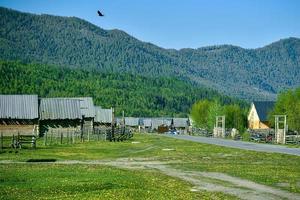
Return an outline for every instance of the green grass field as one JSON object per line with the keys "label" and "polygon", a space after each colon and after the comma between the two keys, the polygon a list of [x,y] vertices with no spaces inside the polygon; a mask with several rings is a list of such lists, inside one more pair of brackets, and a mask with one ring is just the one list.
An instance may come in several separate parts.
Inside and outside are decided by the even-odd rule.
{"label": "green grass field", "polygon": [[[300,193],[300,158],[296,156],[279,154],[266,153],[242,150],[173,139],[158,135],[145,135],[135,134],[133,138],[124,142],[89,142],[73,145],[60,145],[44,147],[41,142],[36,150],[26,149],[15,151],[6,150],[0,154],[0,160],[26,161],[30,159],[55,159],[59,161],[69,160],[90,161],[111,161],[123,158],[134,159],[147,159],[162,162],[167,162],[167,166],[175,170],[202,172],[218,172],[258,183],[294,193]],[[190,182],[161,173],[159,170],[127,169],[98,164],[54,164],[22,163],[0,164],[0,198],[5,199],[110,199],[236,199],[232,195],[216,192],[201,190],[194,192],[190,190],[193,186]],[[162,149],[175,149],[169,152]],[[134,141],[141,143],[132,143]]]}

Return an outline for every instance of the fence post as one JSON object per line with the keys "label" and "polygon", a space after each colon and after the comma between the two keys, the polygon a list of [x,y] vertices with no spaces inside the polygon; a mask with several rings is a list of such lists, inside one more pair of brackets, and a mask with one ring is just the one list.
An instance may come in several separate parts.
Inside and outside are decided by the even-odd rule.
{"label": "fence post", "polygon": [[69,144],[69,132],[67,130],[67,144]]}
{"label": "fence post", "polygon": [[1,151],[3,148],[3,133],[1,131],[1,141],[0,146],[1,144]]}
{"label": "fence post", "polygon": [[44,146],[48,145],[47,144],[47,135],[45,131],[44,136]]}
{"label": "fence post", "polygon": [[12,145],[11,145],[14,149],[15,147],[15,137],[13,133],[12,140]]}
{"label": "fence post", "polygon": [[61,133],[60,136],[60,144],[62,144],[63,140],[63,133]]}

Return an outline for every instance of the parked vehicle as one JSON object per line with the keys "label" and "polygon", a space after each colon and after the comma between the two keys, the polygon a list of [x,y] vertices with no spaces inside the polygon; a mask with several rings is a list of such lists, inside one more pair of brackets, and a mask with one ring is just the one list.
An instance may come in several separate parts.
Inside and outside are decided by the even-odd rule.
{"label": "parked vehicle", "polygon": [[258,142],[265,142],[266,141],[266,137],[264,135],[260,134],[253,134],[250,138],[251,141]]}
{"label": "parked vehicle", "polygon": [[178,135],[180,133],[176,130],[171,130],[167,133],[174,135]]}

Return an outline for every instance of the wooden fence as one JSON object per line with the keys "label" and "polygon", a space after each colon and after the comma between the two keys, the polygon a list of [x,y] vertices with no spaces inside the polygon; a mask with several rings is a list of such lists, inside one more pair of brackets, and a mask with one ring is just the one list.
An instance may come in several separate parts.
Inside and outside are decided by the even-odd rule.
{"label": "wooden fence", "polygon": [[36,139],[41,141],[37,144],[48,146],[54,145],[73,144],[91,141],[121,141],[129,139],[133,136],[132,132],[127,128],[116,128],[112,129],[111,127],[99,127],[91,131],[83,131],[63,129],[53,129],[45,133],[42,137],[38,138],[35,136],[21,136],[23,135],[4,136],[3,133],[0,133],[0,150],[7,148],[19,148],[23,147],[23,144],[27,144],[26,146],[35,148],[36,144]]}

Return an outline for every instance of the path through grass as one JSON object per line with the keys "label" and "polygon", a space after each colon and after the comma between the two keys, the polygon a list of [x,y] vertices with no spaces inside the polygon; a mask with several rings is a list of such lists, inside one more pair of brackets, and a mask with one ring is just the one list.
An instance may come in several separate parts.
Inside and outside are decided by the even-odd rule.
{"label": "path through grass", "polygon": [[[218,172],[249,180],[266,185],[296,193],[300,193],[300,158],[296,156],[248,151],[211,145],[173,139],[157,135],[140,135],[136,134],[132,140],[121,142],[112,143],[108,142],[93,142],[67,146],[69,145],[46,147],[40,147],[36,150],[19,150],[18,153],[5,151],[7,152],[0,154],[0,160],[10,160],[25,161],[29,159],[57,159],[58,161],[69,160],[113,160],[123,158],[134,159],[145,158],[162,162],[168,162],[169,167],[186,171],[207,172]],[[105,196],[98,196],[100,191],[103,195],[107,193],[119,193],[130,199],[137,199],[144,196],[150,200],[151,195],[147,197],[148,191],[144,188],[149,188],[150,193],[154,195],[155,199],[184,199],[183,196],[193,199],[200,197],[211,199],[233,198],[232,196],[219,193],[215,193],[202,191],[194,192],[190,192],[191,184],[162,174],[156,171],[129,170],[106,167],[99,165],[92,166],[78,165],[71,166],[57,165],[55,163],[50,165],[36,164],[0,164],[1,169],[0,174],[0,183],[1,191],[10,191],[6,197],[12,196],[12,199],[18,193],[18,189],[14,192],[14,188],[24,188],[25,193],[29,198],[31,193],[29,188],[35,191],[40,181],[44,180],[43,186],[51,190],[56,191],[55,181],[52,180],[52,174],[56,175],[69,186],[56,193],[50,192],[50,196],[54,197],[62,193],[72,193],[76,185],[82,186],[82,179],[86,180],[86,188],[95,188],[79,195],[86,195],[93,198],[100,197],[104,199]],[[117,188],[113,189],[101,189],[106,183],[101,182],[96,186],[91,183],[104,179],[103,176],[111,184],[122,185],[128,189]],[[131,177],[131,179],[118,179],[118,174],[122,174],[122,177]],[[18,173],[29,174],[23,178],[18,176]],[[130,191],[133,192],[137,196],[129,196]],[[162,149],[175,149],[170,151],[165,151]],[[167,184],[167,182],[173,182],[173,186]],[[44,191],[40,188],[42,194],[48,191]],[[137,189],[141,184],[141,190]],[[28,181],[33,183],[28,185]],[[70,199],[75,196],[69,196]],[[88,184],[90,179],[91,185]],[[131,143],[134,141],[139,143]]]}

